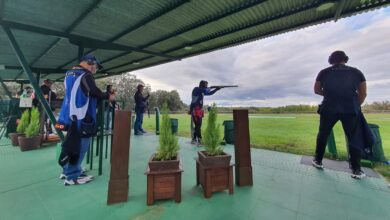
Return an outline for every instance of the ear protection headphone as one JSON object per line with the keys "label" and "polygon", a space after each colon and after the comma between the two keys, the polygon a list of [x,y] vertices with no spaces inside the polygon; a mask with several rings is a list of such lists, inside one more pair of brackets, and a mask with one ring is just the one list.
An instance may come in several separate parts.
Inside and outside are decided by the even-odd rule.
{"label": "ear protection headphone", "polygon": [[345,53],[344,51],[335,51],[329,56],[328,60],[329,64],[333,65],[338,63],[343,62],[347,63],[349,59],[349,58]]}
{"label": "ear protection headphone", "polygon": [[207,86],[205,85],[209,83],[208,82],[204,80],[201,80],[199,84],[199,87],[204,88]]}

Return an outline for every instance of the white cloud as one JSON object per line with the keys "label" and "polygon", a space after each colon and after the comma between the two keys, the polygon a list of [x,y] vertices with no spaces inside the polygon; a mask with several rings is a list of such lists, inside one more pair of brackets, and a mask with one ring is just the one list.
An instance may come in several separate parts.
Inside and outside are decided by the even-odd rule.
{"label": "white cloud", "polygon": [[340,49],[346,51],[350,59],[349,65],[357,67],[365,74],[368,82],[368,102],[390,99],[390,87],[390,65],[388,61],[390,57],[390,10],[384,9],[340,20],[336,23],[330,22],[246,44],[236,47],[218,51],[184,60],[137,71],[135,75],[151,85],[153,90],[162,89],[177,89],[185,103],[190,102],[192,88],[198,84],[201,79],[208,80],[210,85],[223,84],[239,84],[239,88],[221,90],[214,95],[206,98],[206,102],[215,102],[219,105],[232,106],[277,106],[293,104],[314,104],[320,102],[321,98],[313,94],[313,83],[318,72],[328,66],[327,58],[332,51]]}

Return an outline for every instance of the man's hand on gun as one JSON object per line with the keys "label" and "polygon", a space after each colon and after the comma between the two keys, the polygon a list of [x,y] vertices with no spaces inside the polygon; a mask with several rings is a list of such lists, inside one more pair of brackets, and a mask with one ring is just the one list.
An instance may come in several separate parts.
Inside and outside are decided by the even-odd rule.
{"label": "man's hand on gun", "polygon": [[109,100],[110,102],[115,101],[115,94],[112,94],[109,96]]}

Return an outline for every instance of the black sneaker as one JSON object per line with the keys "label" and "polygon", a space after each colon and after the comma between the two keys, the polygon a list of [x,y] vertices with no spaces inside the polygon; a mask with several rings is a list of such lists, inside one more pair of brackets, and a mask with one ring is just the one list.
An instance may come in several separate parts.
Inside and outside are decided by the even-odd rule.
{"label": "black sneaker", "polygon": [[196,139],[192,139],[191,142],[191,144],[197,144],[197,140]]}
{"label": "black sneaker", "polygon": [[365,177],[366,176],[364,172],[360,169],[356,169],[358,170],[353,170],[351,176],[353,178],[357,179],[361,179]]}
{"label": "black sneaker", "polygon": [[323,169],[324,167],[322,163],[323,162],[320,162],[315,159],[312,160],[312,164],[315,168],[319,169]]}

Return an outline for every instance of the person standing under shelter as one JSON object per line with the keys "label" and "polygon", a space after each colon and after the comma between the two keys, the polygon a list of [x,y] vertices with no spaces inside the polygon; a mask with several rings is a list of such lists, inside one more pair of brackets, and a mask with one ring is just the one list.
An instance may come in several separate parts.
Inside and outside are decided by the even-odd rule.
{"label": "person standing under shelter", "polygon": [[200,80],[199,87],[195,87],[192,92],[192,100],[190,106],[189,114],[191,114],[191,118],[193,122],[195,127],[192,135],[192,139],[191,143],[194,144],[201,144],[202,134],[201,135],[202,118],[204,117],[203,104],[203,100],[205,95],[208,96],[212,95],[219,90],[220,90],[220,88],[210,89],[208,86],[208,82],[204,80]]}
{"label": "person standing under shelter", "polygon": [[[57,99],[57,95],[54,91],[53,93],[52,89],[51,89],[54,82],[48,79],[44,79],[43,83],[40,88],[45,98],[48,102],[53,112],[55,111],[55,109],[52,104],[51,106],[51,101],[53,101]],[[41,123],[41,130],[43,133],[45,127],[48,134],[54,133],[51,127],[51,122],[52,121],[48,120],[48,115],[41,108],[42,119],[43,123]],[[38,101],[36,98],[35,100],[38,102]]]}
{"label": "person standing under shelter", "polygon": [[142,135],[147,132],[142,128],[144,114],[148,106],[147,101],[149,99],[150,95],[148,93],[146,97],[143,96],[144,86],[143,84],[138,84],[136,93],[135,93],[134,97],[135,103],[135,107],[136,119],[134,125],[134,134],[137,135]]}
{"label": "person standing under shelter", "polygon": [[313,166],[323,170],[322,160],[324,155],[328,137],[334,125],[340,120],[342,124],[345,134],[348,140],[349,161],[352,172],[351,177],[359,179],[363,178],[365,175],[360,166],[361,152],[359,148],[353,144],[353,140],[360,122],[361,112],[361,105],[364,101],[367,94],[366,79],[362,72],[356,68],[345,65],[349,58],[343,51],[334,51],[329,57],[328,61],[331,66],[320,71],[316,79],[314,89],[314,93],[324,97],[319,109],[320,119],[319,131],[317,137],[316,149],[314,158],[312,162]]}
{"label": "person standing under shelter", "polygon": [[[97,109],[97,101],[106,99],[113,100],[115,96],[101,91],[96,85],[93,75],[102,67],[99,60],[91,54],[87,54],[81,58],[79,65],[66,72],[66,76],[64,80],[65,88],[65,95],[58,121],[59,127],[66,127],[68,133],[63,144],[59,162],[63,167],[63,172],[60,176],[60,179],[64,179],[64,186],[83,184],[90,182],[94,176],[83,174],[81,166],[82,162],[86,153],[89,149],[92,136],[96,135],[97,129],[96,111]],[[69,140],[69,134],[72,134],[73,140]]]}

